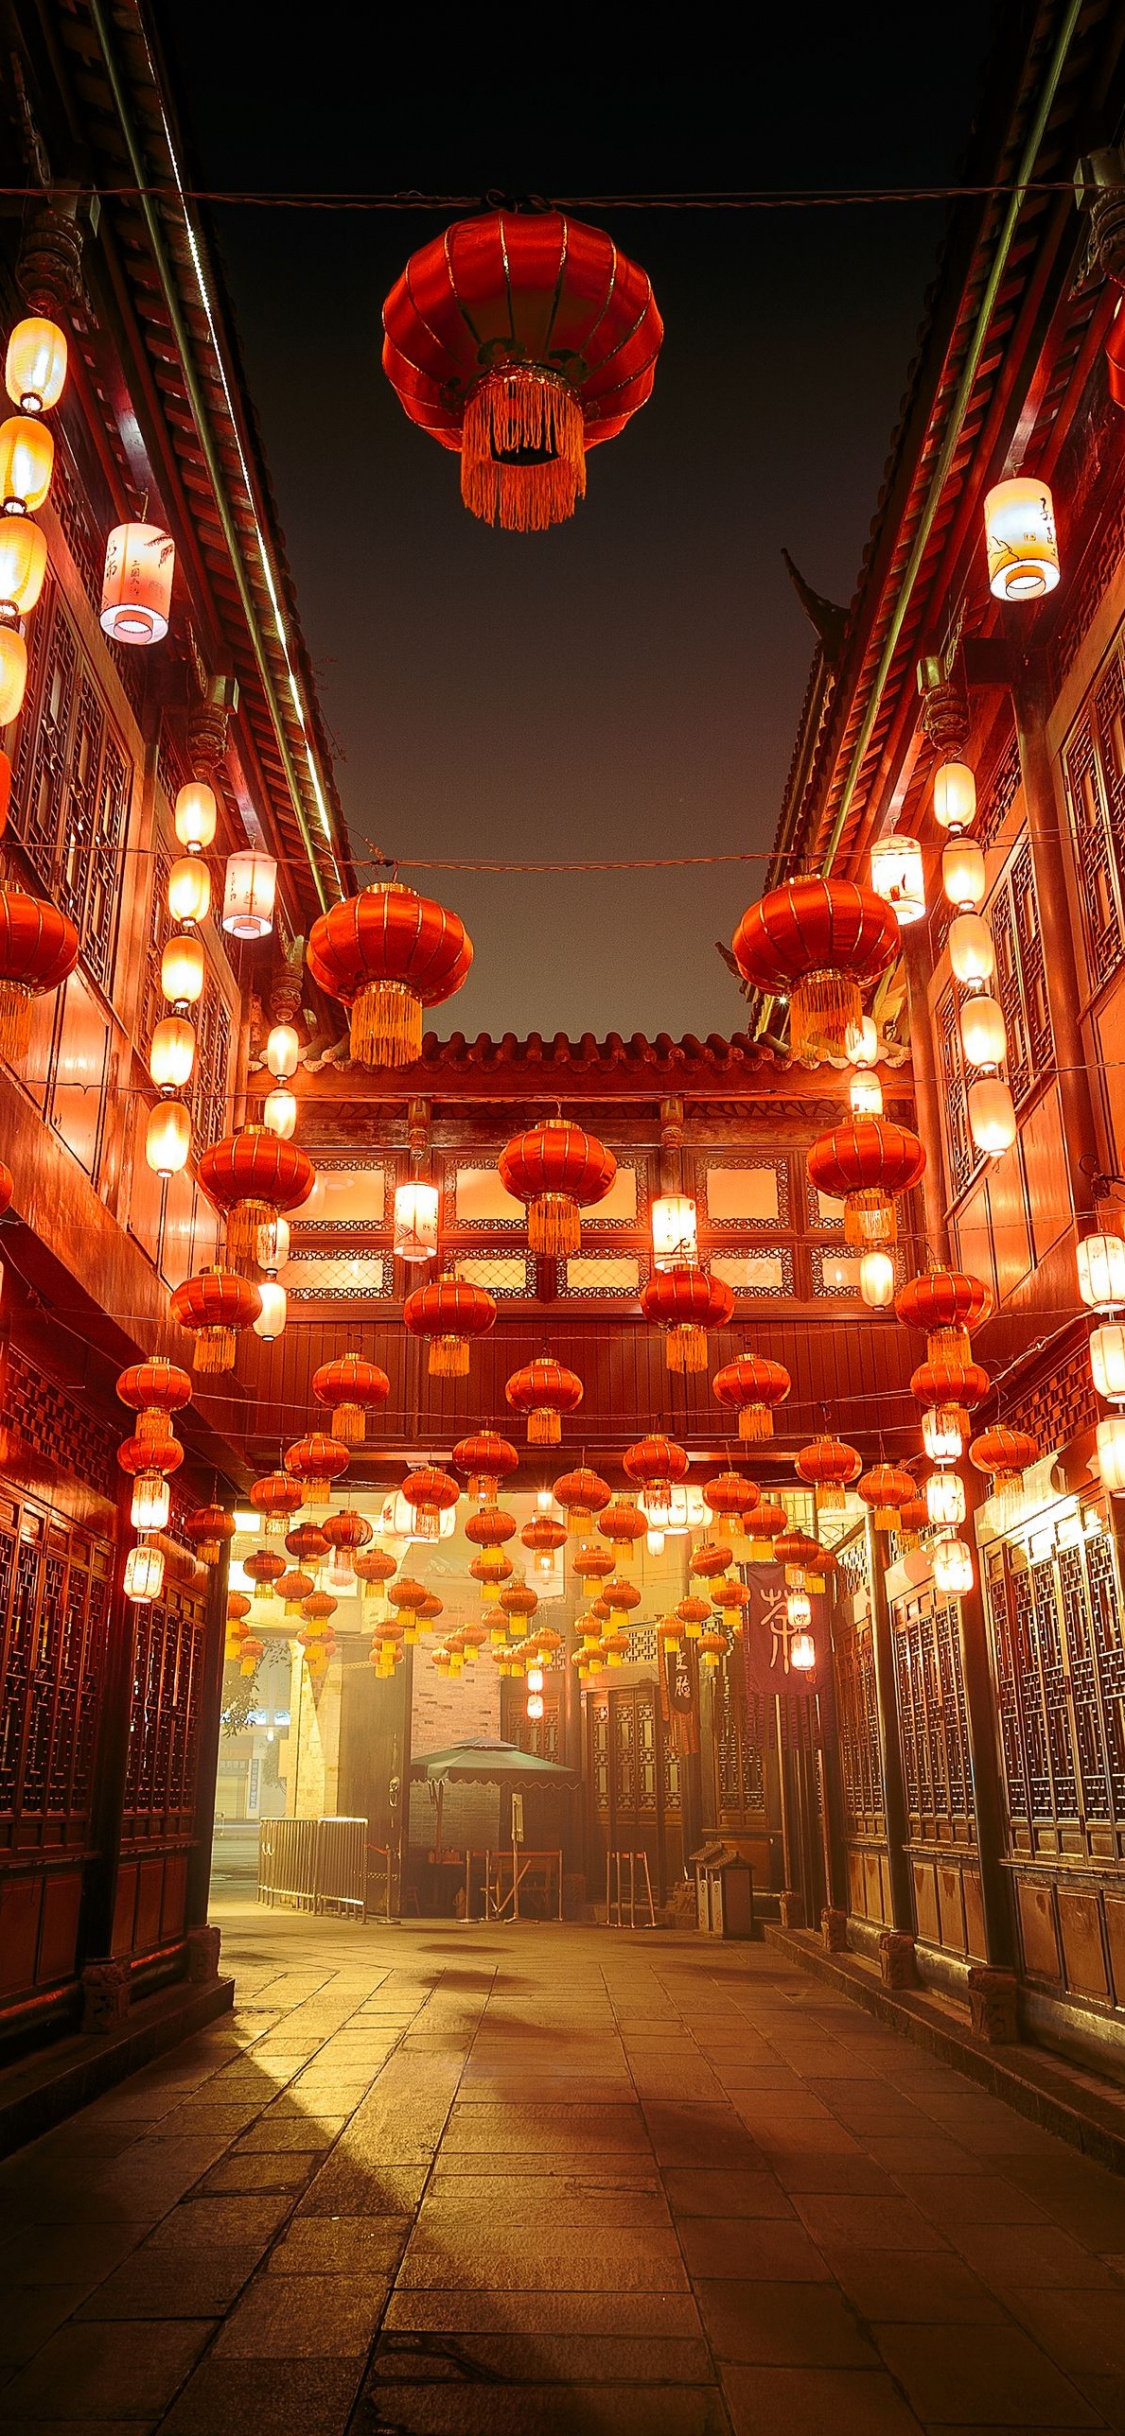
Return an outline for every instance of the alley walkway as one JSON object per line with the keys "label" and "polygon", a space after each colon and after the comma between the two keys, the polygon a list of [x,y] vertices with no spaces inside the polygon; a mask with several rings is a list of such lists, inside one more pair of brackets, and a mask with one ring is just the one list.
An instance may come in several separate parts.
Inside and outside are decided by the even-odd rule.
{"label": "alley walkway", "polygon": [[0,2168],[0,2272],[4,2429],[104,2436],[338,2436],[339,2431],[638,2436],[904,2436],[913,2429],[1125,2429],[1125,2187],[760,1946],[716,1948],[697,1939],[568,1928],[356,1928],[239,1907],[224,1913],[224,1962],[238,1971],[239,2010]]}

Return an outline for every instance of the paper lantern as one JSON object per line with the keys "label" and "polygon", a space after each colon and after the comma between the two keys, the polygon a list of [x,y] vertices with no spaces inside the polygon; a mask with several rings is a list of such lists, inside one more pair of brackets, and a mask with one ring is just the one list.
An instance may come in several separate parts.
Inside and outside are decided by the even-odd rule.
{"label": "paper lantern", "polygon": [[702,1500],[709,1514],[719,1518],[734,1536],[742,1538],[752,1526],[752,1519],[760,1501],[760,1492],[755,1484],[736,1471],[728,1469],[703,1485]]}
{"label": "paper lantern", "polygon": [[425,1465],[409,1473],[403,1481],[401,1493],[412,1510],[415,1534],[421,1539],[436,1539],[439,1535],[441,1513],[456,1508],[459,1495],[458,1482],[434,1465]]}
{"label": "paper lantern", "polygon": [[306,1505],[317,1508],[327,1507],[330,1502],[332,1485],[347,1469],[350,1458],[350,1447],[321,1432],[313,1432],[296,1442],[285,1451],[284,1468],[304,1486]]}
{"label": "paper lantern", "polygon": [[9,397],[23,415],[38,415],[53,408],[61,397],[66,380],[68,353],[65,333],[55,322],[40,314],[23,319],[14,326],[8,341],[5,364],[5,386]]}
{"label": "paper lantern", "polygon": [[561,1415],[574,1413],[581,1404],[584,1390],[581,1378],[548,1356],[542,1356],[511,1375],[505,1385],[505,1396],[509,1407],[527,1416],[527,1440],[530,1445],[559,1445],[562,1438]]}
{"label": "paper lantern", "polygon": [[0,888],[0,1057],[12,1064],[25,1055],[29,1045],[33,998],[57,988],[73,970],[78,958],[78,933],[73,923],[53,906],[14,888]]}
{"label": "paper lantern", "polygon": [[966,1513],[966,1500],[964,1483],[957,1473],[938,1471],[927,1477],[925,1484],[925,1517],[928,1524],[948,1529],[956,1527],[964,1521]]}
{"label": "paper lantern", "polygon": [[933,798],[934,817],[941,828],[956,833],[970,828],[976,816],[977,802],[974,772],[963,762],[951,760],[940,765],[935,776]]}
{"label": "paper lantern", "polygon": [[568,1532],[571,1537],[581,1539],[592,1524],[593,1517],[608,1505],[611,1494],[609,1486],[596,1472],[587,1467],[580,1467],[561,1476],[553,1485],[553,1496],[566,1515]]}
{"label": "paper lantern", "polygon": [[518,1469],[519,1457],[516,1448],[494,1431],[479,1431],[462,1438],[453,1448],[452,1461],[456,1470],[466,1477],[468,1496],[483,1504],[495,1503],[501,1480],[508,1478]]}
{"label": "paper lantern", "polygon": [[895,1269],[893,1257],[880,1249],[865,1251],[860,1262],[860,1293],[865,1306],[874,1310],[888,1309],[894,1301]]}
{"label": "paper lantern", "polygon": [[816,1660],[815,1640],[809,1631],[803,1629],[794,1633],[790,1642],[788,1654],[790,1667],[796,1672],[810,1672],[815,1668]]}
{"label": "paper lantern", "polygon": [[0,729],[7,727],[20,715],[25,697],[28,668],[26,644],[22,635],[13,625],[0,624]]}
{"label": "paper lantern", "polygon": [[0,619],[9,620],[25,616],[33,610],[39,599],[47,567],[46,537],[41,527],[26,515],[0,516]]}
{"label": "paper lantern", "polygon": [[390,1381],[387,1373],[374,1362],[350,1352],[321,1365],[312,1376],[312,1392],[318,1403],[331,1408],[330,1429],[333,1438],[347,1445],[364,1443],[367,1413],[381,1409],[390,1395]]}
{"label": "paper lantern", "polygon": [[1108,1493],[1125,1494],[1125,1415],[1114,1414],[1100,1419],[1096,1429],[1096,1458],[1101,1481]]}
{"label": "paper lantern", "polygon": [[995,969],[995,949],[989,925],[978,915],[966,913],[957,915],[950,925],[948,939],[952,968],[955,978],[965,987],[979,987],[991,980]]}
{"label": "paper lantern", "polygon": [[964,1540],[954,1535],[942,1535],[933,1541],[932,1556],[935,1587],[947,1596],[964,1596],[972,1590],[974,1577],[971,1549]]}
{"label": "paper lantern", "polygon": [[5,419],[0,426],[0,505],[4,514],[30,513],[42,506],[49,492],[54,467],[54,440],[49,428],[33,416],[17,415]]}
{"label": "paper lantern", "polygon": [[637,1441],[626,1450],[622,1460],[622,1467],[627,1477],[643,1490],[643,1508],[648,1521],[658,1524],[670,1508],[674,1484],[685,1481],[689,1467],[689,1459],[685,1449],[664,1435],[654,1434]]}
{"label": "paper lantern", "polygon": [[158,1471],[138,1473],[134,1480],[130,1512],[131,1524],[136,1530],[163,1531],[169,1519],[171,1503],[170,1490],[166,1478]]}
{"label": "paper lantern", "polygon": [[317,1175],[305,1151],[293,1143],[281,1141],[261,1127],[251,1125],[204,1150],[197,1169],[200,1184],[214,1205],[226,1214],[226,1248],[231,1260],[253,1260],[259,1228],[280,1212],[302,1207],[313,1191]]}
{"label": "paper lantern", "polygon": [[942,857],[943,890],[946,900],[962,913],[975,912],[983,904],[986,893],[986,870],[983,852],[979,846],[965,838],[958,838],[945,846]]}
{"label": "paper lantern", "polygon": [[298,1111],[298,1105],[295,1095],[285,1087],[279,1087],[270,1091],[265,1097],[262,1104],[262,1121],[266,1129],[279,1139],[290,1140],[295,1132]]}
{"label": "paper lantern", "polygon": [[273,1471],[253,1484],[249,1494],[249,1502],[255,1512],[264,1518],[265,1535],[286,1535],[291,1517],[299,1511],[304,1502],[303,1485],[284,1471]]}
{"label": "paper lantern", "polygon": [[170,535],[157,525],[133,521],[113,528],[107,540],[99,619],[103,631],[118,644],[147,646],[164,639],[168,630],[176,548]]}
{"label": "paper lantern", "polygon": [[667,1367],[674,1372],[697,1373],[707,1368],[707,1332],[730,1323],[734,1309],[734,1297],[730,1286],[700,1268],[677,1264],[658,1271],[644,1285],[639,1299],[643,1318],[664,1328]]}
{"label": "paper lantern", "polygon": [[580,1248],[580,1209],[599,1203],[611,1190],[616,1174],[616,1158],[596,1137],[561,1117],[550,1117],[508,1142],[496,1163],[504,1189],[528,1206],[528,1246],[536,1255],[564,1257],[575,1254]]}
{"label": "paper lantern", "polygon": [[161,961],[161,986],[164,997],[175,1006],[196,1005],[202,996],[206,974],[203,944],[198,938],[175,934],[166,942]]}
{"label": "paper lantern", "polygon": [[263,1278],[259,1284],[260,1311],[252,1323],[253,1332],[264,1342],[274,1342],[283,1334],[287,1320],[287,1292],[274,1278]]}
{"label": "paper lantern", "polygon": [[849,1085],[849,1107],[854,1116],[882,1116],[884,1108],[882,1085],[878,1076],[874,1071],[865,1070],[852,1074]]}
{"label": "paper lantern", "polygon": [[712,1381],[712,1392],[722,1406],[737,1411],[739,1437],[748,1441],[767,1439],[774,1434],[773,1413],[790,1394],[791,1375],[779,1364],[761,1357],[741,1355],[718,1371]]}
{"label": "paper lantern", "polygon": [[393,1254],[409,1263],[422,1263],[434,1257],[437,1251],[439,1198],[438,1189],[432,1182],[412,1181],[395,1187]]}
{"label": "paper lantern", "polygon": [[941,1268],[920,1274],[906,1283],[895,1296],[896,1317],[905,1325],[926,1332],[928,1357],[933,1360],[970,1358],[969,1331],[986,1322],[995,1307],[992,1291],[983,1281],[964,1271]]}
{"label": "paper lantern", "polygon": [[268,1070],[278,1080],[289,1079],[297,1070],[300,1054],[300,1037],[294,1025],[282,1023],[271,1028],[266,1045],[265,1063]]}
{"label": "paper lantern", "polygon": [[912,1476],[901,1467],[880,1463],[861,1475],[858,1484],[858,1494],[872,1513],[876,1531],[886,1532],[900,1529],[902,1507],[913,1500],[916,1493]]}
{"label": "paper lantern", "polygon": [[181,1102],[173,1099],[161,1102],[147,1117],[145,1152],[147,1166],[159,1176],[166,1178],[185,1169],[190,1156],[192,1139],[190,1110]]}
{"label": "paper lantern", "polygon": [[1013,1098],[1008,1084],[996,1076],[985,1076],[971,1082],[965,1095],[970,1132],[977,1148],[989,1157],[998,1158],[1011,1148],[1016,1139],[1017,1127]]}
{"label": "paper lantern", "polygon": [[255,1261],[260,1268],[274,1272],[284,1267],[288,1261],[290,1246],[290,1229],[287,1220],[278,1215],[271,1218],[259,1227],[255,1245]]}
{"label": "paper lantern", "polygon": [[1013,1429],[1005,1425],[995,1425],[970,1442],[969,1457],[975,1468],[991,1479],[991,1495],[1010,1501],[1018,1499],[1023,1487],[1023,1475],[1040,1457],[1040,1444],[1032,1433]]}
{"label": "paper lantern", "polygon": [[449,1276],[412,1291],[403,1306],[403,1326],[409,1334],[429,1339],[427,1368],[429,1375],[440,1377],[467,1377],[470,1360],[470,1342],[491,1330],[497,1315],[494,1299],[484,1288]]}
{"label": "paper lantern", "polygon": [[986,493],[984,511],[989,587],[992,594],[1002,601],[1037,600],[1054,589],[1060,580],[1060,569],[1053,501],[1047,484],[1021,475],[1000,482]]}
{"label": "paper lantern", "polygon": [[1006,1028],[1002,1010],[998,1002],[987,994],[965,998],[960,1006],[959,1021],[962,1046],[966,1063],[973,1068],[999,1067],[1007,1052]]}
{"label": "paper lantern", "polygon": [[270,934],[273,929],[277,873],[276,861],[259,848],[247,848],[230,855],[226,862],[221,920],[223,930],[241,940],[254,941]]}
{"label": "paper lantern", "polygon": [[[234,1516],[218,1506],[211,1506],[196,1510],[185,1518],[182,1527],[184,1534],[192,1545],[199,1560],[210,1567],[220,1562],[223,1547],[235,1536]],[[241,1594],[231,1594],[233,1599]]]}
{"label": "paper lantern", "polygon": [[140,1543],[128,1551],[124,1573],[123,1588],[125,1597],[135,1604],[152,1603],[160,1597],[164,1583],[165,1559],[159,1548],[147,1543]]}
{"label": "paper lantern", "polygon": [[170,916],[176,921],[198,923],[203,921],[209,913],[211,901],[211,883],[207,866],[199,856],[189,855],[177,859],[171,866],[167,886],[167,899]]}
{"label": "paper lantern", "polygon": [[967,1431],[967,1417],[962,1408],[955,1406],[937,1406],[923,1413],[922,1430],[924,1448],[931,1460],[941,1466],[960,1461]]}
{"label": "paper lantern", "polygon": [[175,1288],[171,1297],[171,1312],[180,1325],[195,1335],[193,1366],[202,1373],[213,1373],[233,1367],[237,1331],[250,1327],[262,1310],[259,1288],[235,1272],[218,1266],[207,1267]]}
{"label": "paper lantern", "polygon": [[786,1599],[786,1620],[790,1627],[800,1631],[806,1630],[810,1624],[812,1614],[811,1603],[806,1593],[800,1592],[790,1592]]}
{"label": "paper lantern", "polygon": [[651,1216],[654,1266],[659,1270],[671,1269],[683,1264],[693,1265],[697,1258],[697,1210],[695,1200],[683,1194],[660,1195],[651,1205]]}
{"label": "paper lantern", "polygon": [[213,843],[217,824],[217,800],[213,789],[205,782],[193,780],[181,787],[176,796],[174,808],[174,824],[178,842],[190,852],[198,853]]}
{"label": "paper lantern", "polygon": [[1076,1248],[1078,1288],[1081,1301],[1088,1308],[1099,1312],[1125,1307],[1125,1241],[1118,1234],[1096,1233],[1080,1239]]}
{"label": "paper lantern", "polygon": [[399,884],[379,883],[321,915],[311,929],[307,952],[308,967],[323,988],[351,1010],[351,1057],[367,1067],[406,1065],[422,1054],[422,1009],[444,1002],[462,986],[472,963],[473,947],[459,918],[437,903]]}
{"label": "paper lantern", "polygon": [[628,1571],[633,1561],[640,1541],[646,1537],[647,1520],[630,1499],[615,1498],[600,1512],[596,1526],[599,1536],[605,1539],[613,1550],[617,1567]]}
{"label": "paper lantern", "polygon": [[194,1067],[196,1038],[192,1024],[184,1018],[169,1016],[160,1019],[154,1027],[149,1054],[149,1072],[153,1083],[162,1089],[181,1090],[190,1079]]}
{"label": "paper lantern", "polygon": [[817,1511],[840,1510],[846,1506],[847,1487],[858,1479],[862,1470],[862,1458],[855,1448],[830,1435],[817,1439],[798,1453],[795,1459],[795,1468],[800,1478],[814,1488]]}
{"label": "paper lantern", "polygon": [[586,452],[617,435],[650,394],[663,331],[648,278],[603,231],[554,210],[522,212],[503,209],[456,222],[413,255],[384,305],[383,367],[407,415],[449,450],[461,453],[461,497],[472,514],[512,532],[543,530],[571,516],[586,487]]}
{"label": "paper lantern", "polygon": [[1098,1393],[1108,1401],[1125,1401],[1125,1325],[1117,1323],[1103,1323],[1092,1330],[1089,1345],[1093,1383]]}
{"label": "paper lantern", "polygon": [[891,832],[876,841],[870,852],[871,889],[890,906],[900,930],[923,918],[926,910],[922,849],[919,841],[908,835]]}
{"label": "paper lantern", "polygon": [[171,1416],[186,1407],[192,1401],[192,1384],[188,1373],[163,1357],[155,1356],[143,1362],[129,1367],[118,1376],[116,1390],[119,1400],[138,1414],[136,1434],[139,1439],[165,1441],[171,1436]]}
{"label": "paper lantern", "polygon": [[742,978],[755,988],[790,1001],[790,1035],[793,1056],[811,1061],[847,1055],[849,1035],[862,1020],[862,990],[879,979],[900,953],[899,927],[892,910],[875,892],[854,882],[810,877],[790,881],[747,910],[735,936],[732,949]]}
{"label": "paper lantern", "polygon": [[844,1201],[844,1229],[846,1241],[862,1248],[892,1244],[897,1240],[896,1202],[919,1182],[925,1167],[925,1153],[918,1137],[908,1129],[886,1119],[853,1118],[819,1137],[807,1152],[807,1172],[815,1190]]}

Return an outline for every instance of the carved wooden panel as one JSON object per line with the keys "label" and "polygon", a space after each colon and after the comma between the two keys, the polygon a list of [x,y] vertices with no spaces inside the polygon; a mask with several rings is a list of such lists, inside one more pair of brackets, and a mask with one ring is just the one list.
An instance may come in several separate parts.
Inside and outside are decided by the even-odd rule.
{"label": "carved wooden panel", "polygon": [[942,1115],[946,1152],[946,1165],[952,1199],[957,1198],[970,1182],[980,1159],[972,1143],[968,1124],[965,1074],[958,1021],[958,990],[951,981],[938,999],[935,1009],[935,1043],[938,1055],[942,1093]]}
{"label": "carved wooden panel", "polygon": [[1117,1856],[1125,1846],[1125,1636],[1111,1537],[1103,1530],[1087,1533],[1071,1514],[1056,1522],[1048,1518],[1017,1538],[995,1543],[985,1551],[985,1580],[1000,1720],[1007,1811],[1012,1852],[1067,1853],[1095,1858]]}
{"label": "carved wooden panel", "polygon": [[33,1502],[0,1489],[0,1848],[12,1853],[61,1848],[83,1849],[88,1839],[101,1696],[105,1670],[113,1549],[109,1543],[64,1521]]}
{"label": "carved wooden panel", "polygon": [[127,1765],[123,1841],[128,1844],[165,1836],[190,1833],[194,1816],[205,1638],[203,1611],[200,1603],[172,1587],[161,1602],[135,1610],[134,1666]]}
{"label": "carved wooden panel", "polygon": [[714,1711],[719,1793],[720,1824],[741,1827],[766,1824],[766,1793],[763,1750],[752,1732],[747,1710],[743,1667],[721,1666],[717,1671],[714,1688]]}
{"label": "carved wooden panel", "polygon": [[1118,967],[1125,952],[1125,921],[1123,917],[1123,875],[1125,871],[1125,673],[1120,635],[1102,665],[1062,750],[1061,763],[1070,821],[1089,975],[1093,989],[1100,987]]}
{"label": "carved wooden panel", "polygon": [[4,1414],[5,1426],[25,1444],[110,1500],[116,1497],[120,1476],[115,1458],[119,1439],[111,1428],[87,1412],[60,1386],[46,1376],[19,1348],[9,1348]]}
{"label": "carved wooden panel", "polygon": [[988,911],[996,948],[996,992],[1003,1010],[1007,1033],[1006,1073],[1018,1107],[1054,1064],[1054,1053],[1037,898],[1029,842],[1024,842],[994,895]]}
{"label": "carved wooden panel", "polygon": [[884,1798],[873,1650],[869,1627],[838,1623],[834,1638],[835,1686],[841,1774],[846,1824],[848,1835],[881,1836],[884,1830]]}
{"label": "carved wooden panel", "polygon": [[957,1602],[941,1600],[930,1583],[916,1593],[893,1602],[892,1613],[898,1713],[908,1822],[912,1840],[967,1843],[976,1837]]}
{"label": "carved wooden panel", "polygon": [[133,763],[114,724],[98,679],[81,649],[56,583],[48,582],[29,628],[35,643],[13,777],[12,822],[45,887],[78,927],[84,963],[107,995],[111,992],[125,839],[133,777]]}

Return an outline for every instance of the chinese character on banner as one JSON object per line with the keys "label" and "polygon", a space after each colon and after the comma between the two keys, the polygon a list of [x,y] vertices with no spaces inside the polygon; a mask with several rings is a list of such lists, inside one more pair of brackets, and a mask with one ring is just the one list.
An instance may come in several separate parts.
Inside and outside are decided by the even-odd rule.
{"label": "chinese character on banner", "polygon": [[693,1755],[700,1749],[695,1669],[689,1646],[676,1653],[664,1647],[660,1675],[661,1712],[672,1749],[678,1757]]}
{"label": "chinese character on banner", "polygon": [[827,1622],[820,1597],[812,1598],[812,1633],[817,1652],[817,1663],[812,1669],[798,1670],[790,1664],[790,1650],[795,1630],[788,1622],[784,1566],[777,1564],[755,1565],[745,1570],[751,1596],[744,1612],[743,1641],[746,1655],[747,1687],[754,1694],[806,1702],[814,1698],[822,1683],[827,1655]]}

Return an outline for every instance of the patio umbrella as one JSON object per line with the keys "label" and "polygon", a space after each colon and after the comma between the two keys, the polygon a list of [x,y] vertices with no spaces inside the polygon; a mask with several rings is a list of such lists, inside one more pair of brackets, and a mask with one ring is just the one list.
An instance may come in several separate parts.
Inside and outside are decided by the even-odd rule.
{"label": "patio umbrella", "polygon": [[525,1752],[520,1747],[495,1738],[476,1737],[437,1752],[423,1754],[411,1761],[411,1776],[426,1780],[436,1791],[435,1858],[441,1855],[443,1795],[446,1782],[502,1783],[512,1779],[551,1781],[573,1787],[577,1780],[575,1772]]}

